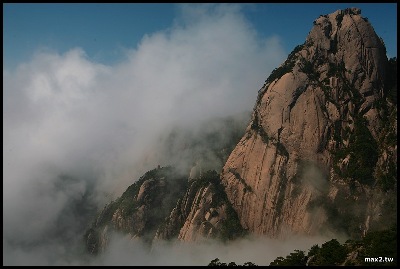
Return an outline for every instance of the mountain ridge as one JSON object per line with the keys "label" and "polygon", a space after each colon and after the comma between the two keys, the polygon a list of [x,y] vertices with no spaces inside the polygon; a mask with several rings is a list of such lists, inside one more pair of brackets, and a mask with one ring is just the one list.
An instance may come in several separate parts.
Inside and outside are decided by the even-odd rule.
{"label": "mountain ridge", "polygon": [[[128,188],[121,198],[105,207],[84,237],[89,252],[96,253],[106,248],[109,228],[124,232],[147,241],[176,239],[186,241],[197,241],[206,238],[233,240],[249,233],[271,237],[284,238],[294,234],[314,235],[322,233],[331,234],[342,232],[355,239],[362,238],[368,231],[383,229],[396,222],[397,202],[397,103],[396,98],[397,78],[394,74],[396,60],[388,60],[383,40],[377,36],[369,22],[361,16],[361,10],[357,8],[348,8],[317,18],[304,44],[297,46],[288,56],[286,61],[272,72],[259,91],[250,121],[238,143],[234,139],[224,146],[232,150],[229,155],[223,154],[224,164],[220,173],[201,166],[201,158],[185,174],[173,172],[165,176],[163,171],[174,171],[171,167],[161,167],[150,171]],[[151,212],[160,208],[163,194],[174,193],[161,215],[155,217]],[[180,183],[167,190],[166,185],[175,181]],[[131,212],[123,208],[123,201],[130,206]]]}
{"label": "mountain ridge", "polygon": [[[383,114],[397,111],[396,107],[386,101],[384,84],[387,61],[384,45],[371,26],[361,15],[361,9],[351,8],[318,17],[304,44],[296,47],[283,64],[274,70],[259,93],[252,117],[245,134],[226,162],[221,177],[229,199],[238,213],[242,226],[254,233],[274,237],[285,237],[291,233],[318,234],[328,226],[334,230],[345,228],[342,224],[336,223],[340,218],[351,218],[353,223],[344,231],[352,236],[360,236],[368,230],[371,220],[380,222],[377,217],[383,193],[372,186],[380,181],[375,174],[381,167],[375,165],[387,155],[379,149],[387,148],[392,166],[396,163],[397,148],[379,143],[379,131],[385,123]],[[389,123],[394,134],[398,131],[394,129],[395,120]],[[368,212],[358,212],[365,205]],[[392,171],[390,176],[393,180],[396,174]],[[254,192],[246,191],[248,185]],[[390,195],[396,200],[396,192]],[[377,104],[387,106],[378,108]],[[359,225],[364,227],[358,232]]]}

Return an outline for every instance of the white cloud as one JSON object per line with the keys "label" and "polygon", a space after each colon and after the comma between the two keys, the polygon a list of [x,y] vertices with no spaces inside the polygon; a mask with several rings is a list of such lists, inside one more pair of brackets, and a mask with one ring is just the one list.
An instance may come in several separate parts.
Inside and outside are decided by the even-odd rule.
{"label": "white cloud", "polygon": [[279,256],[285,257],[296,249],[303,250],[306,255],[313,244],[319,244],[319,245],[331,239],[319,236],[307,237],[301,236],[284,240],[270,239],[264,237],[252,238],[250,237],[234,241],[227,244],[212,240],[207,240],[200,242],[167,242],[163,241],[156,244],[150,250],[146,250],[140,241],[131,239],[127,236],[117,235],[113,235],[107,250],[92,261],[91,265],[118,265],[122,266],[137,265],[197,266],[208,265],[213,259],[218,258],[224,263],[234,262],[239,265],[243,265],[246,262],[252,262],[258,265],[269,265],[273,260]]}
{"label": "white cloud", "polygon": [[[80,48],[74,48],[64,54],[46,51],[39,52],[31,61],[20,65],[15,71],[3,71],[3,212],[3,246],[20,242],[26,243],[37,242],[46,237],[48,231],[54,229],[61,212],[80,195],[89,192],[99,205],[118,195],[146,170],[155,167],[156,163],[140,168],[142,157],[159,135],[165,133],[168,127],[178,125],[195,126],[197,122],[219,116],[225,116],[252,109],[257,93],[270,71],[281,63],[286,56],[276,36],[263,41],[242,15],[238,5],[188,5],[182,7],[182,15],[171,28],[165,31],[146,35],[136,49],[129,50],[124,61],[113,66],[107,66],[91,61]],[[60,173],[71,175],[82,182],[77,185],[67,184],[56,188]],[[70,188],[76,188],[76,192],[71,192]]]}

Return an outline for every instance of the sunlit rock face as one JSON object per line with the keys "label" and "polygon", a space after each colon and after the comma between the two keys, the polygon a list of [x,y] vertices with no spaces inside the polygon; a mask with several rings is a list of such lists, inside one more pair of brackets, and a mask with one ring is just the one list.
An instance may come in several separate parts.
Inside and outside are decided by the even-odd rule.
{"label": "sunlit rock face", "polygon": [[[127,189],[121,197],[104,207],[84,236],[89,253],[97,253],[105,249],[113,231],[121,232],[151,244],[158,240],[197,241],[207,239],[231,240],[249,233],[281,238],[295,234],[310,235],[339,233],[354,238],[360,238],[369,230],[386,229],[397,220],[397,60],[387,60],[385,46],[368,21],[362,17],[358,8],[337,11],[317,18],[304,44],[297,46],[282,65],[273,71],[259,92],[250,122],[239,142],[235,139],[241,136],[236,131],[227,136],[207,135],[207,142],[199,145],[215,145],[194,156],[184,154],[193,165],[183,173],[172,167],[162,167],[149,171]],[[225,163],[220,174],[206,167],[216,167],[213,160]],[[203,159],[209,149],[212,153],[213,158]]]}
{"label": "sunlit rock face", "polygon": [[84,236],[87,248],[90,253],[97,253],[105,250],[113,231],[128,234],[133,238],[139,238],[147,243],[151,243],[158,229],[169,215],[176,204],[178,199],[185,193],[187,185],[187,178],[172,167],[159,167],[146,173],[133,184],[117,199],[106,205],[94,221],[86,232]]}
{"label": "sunlit rock face", "polygon": [[232,239],[241,235],[242,229],[235,213],[231,206],[227,200],[226,195],[222,186],[219,182],[219,178],[216,172],[209,171],[204,173],[200,178],[191,179],[185,195],[179,200],[168,218],[166,218],[165,224],[159,228],[154,239],[177,239],[182,241],[191,242],[207,239],[221,239],[225,240]]}
{"label": "sunlit rock face", "polygon": [[[229,157],[221,173],[221,180],[229,200],[238,214],[242,226],[252,232],[273,237],[283,237],[293,234],[312,234],[341,230],[354,237],[359,237],[368,230],[395,220],[396,205],[397,140],[388,142],[388,137],[396,136],[397,106],[387,96],[395,84],[387,79],[389,65],[384,44],[366,18],[362,18],[360,9],[350,8],[317,18],[304,44],[296,47],[283,64],[273,72],[260,90],[247,131]],[[387,210],[388,203],[394,205],[394,209],[380,216],[379,212]]]}
{"label": "sunlit rock face", "polygon": [[172,167],[161,167],[147,172],[136,182],[129,187],[119,198],[105,206],[86,232],[84,238],[88,252],[94,254],[105,251],[112,237],[113,232],[127,234],[133,239],[141,240],[150,246],[154,241],[163,240],[199,241],[209,239],[219,239],[224,241],[234,239],[244,234],[236,213],[228,201],[223,187],[220,183],[219,174],[213,170],[206,171],[198,177],[189,180]]}

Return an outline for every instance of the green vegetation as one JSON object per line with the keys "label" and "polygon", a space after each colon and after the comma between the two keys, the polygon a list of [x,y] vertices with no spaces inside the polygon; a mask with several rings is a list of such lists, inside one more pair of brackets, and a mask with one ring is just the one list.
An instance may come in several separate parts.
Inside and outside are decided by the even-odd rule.
{"label": "green vegetation", "polygon": [[397,177],[397,158],[394,156],[393,149],[397,144],[397,68],[397,58],[390,58],[386,66],[384,85],[384,97],[377,100],[374,105],[379,111],[379,117],[382,123],[382,127],[379,134],[378,142],[380,155],[386,155],[384,162],[376,168],[376,174],[377,184],[385,191],[396,189]]}
{"label": "green vegetation", "polygon": [[305,60],[303,57],[301,60],[301,64],[300,71],[304,73],[309,75],[313,75],[314,74],[314,70],[313,63],[310,63],[312,62]]}
{"label": "green vegetation", "polygon": [[354,200],[346,196],[346,194],[342,192],[338,192],[334,201],[327,199],[326,195],[321,195],[317,196],[311,200],[307,206],[307,210],[312,213],[315,208],[321,208],[325,211],[327,219],[326,223],[327,227],[333,230],[339,231],[344,233],[351,238],[362,238],[362,231],[359,227],[362,222],[363,224],[362,211],[356,210],[358,203]]}
{"label": "green vegetation", "polygon": [[[225,191],[218,174],[215,170],[209,170],[203,174],[200,178],[193,180],[190,188],[194,196],[202,188],[210,186],[214,194],[213,199],[210,205],[211,207],[215,208],[223,204],[227,205],[226,206],[226,218],[221,224],[220,232],[218,238],[225,242],[225,241],[232,240],[245,235],[246,231],[242,227],[236,212],[232,207],[226,195]],[[194,199],[194,197],[190,197],[190,199]]]}
{"label": "green vegetation", "polygon": [[97,225],[99,226],[103,226],[109,222],[110,222],[114,213],[118,207],[119,205],[119,203],[118,203],[114,201],[111,202],[105,206],[102,212],[99,216],[99,220],[97,221]]}
{"label": "green vegetation", "polygon": [[335,64],[331,62],[329,62],[329,67],[327,73],[327,77],[332,77],[338,75],[340,70],[338,66],[338,65]]}
{"label": "green vegetation", "polygon": [[[129,233],[138,234],[146,241],[151,241],[158,227],[160,227],[179,199],[183,196],[187,186],[187,178],[181,175],[171,166],[159,168],[151,170],[146,173],[133,184],[117,199],[104,207],[104,208],[85,236],[85,238],[91,237],[91,244],[95,246],[91,252],[96,252],[96,241],[98,237],[98,230],[107,225],[113,230],[114,224],[112,221],[112,217],[118,209],[121,215],[127,223],[133,219],[135,220],[130,227],[122,226],[123,231]],[[143,184],[147,184],[145,192],[140,200],[137,199],[139,191]],[[136,216],[140,207],[143,210]]]}
{"label": "green vegetation", "polygon": [[341,25],[344,15],[343,13],[338,13],[336,17],[337,24],[340,29]]}
{"label": "green vegetation", "polygon": [[336,143],[341,143],[342,141],[341,133],[342,127],[341,128],[342,122],[342,120],[338,120],[333,123],[334,127],[333,138]]}
{"label": "green vegetation", "polygon": [[262,140],[265,144],[268,144],[270,140],[270,138],[266,132],[261,125],[260,125],[258,121],[258,116],[256,112],[255,115],[251,125],[251,129],[255,130],[260,136]]}
{"label": "green vegetation", "polygon": [[317,71],[314,66],[318,66],[320,63],[321,59],[316,59],[312,62],[307,60],[303,58],[301,58],[301,61],[299,71],[305,73],[310,81],[315,84],[315,83],[320,86],[323,87],[323,83],[321,82],[320,81],[320,75]]}
{"label": "green vegetation", "polygon": [[306,264],[307,258],[304,253],[304,251],[297,250],[293,250],[295,251],[286,256],[286,258],[281,257],[281,256],[276,258],[273,262],[270,263],[270,266],[296,266],[301,265],[305,266]]}
{"label": "green vegetation", "polygon": [[204,173],[199,178],[191,180],[191,184],[190,188],[193,194],[195,195],[201,188],[206,188],[204,187],[210,186],[212,187],[214,192],[215,192],[215,197],[218,199],[213,199],[212,203],[211,204],[212,207],[217,207],[226,201],[227,198],[223,187],[220,182],[219,175],[215,170],[209,170]]}
{"label": "green vegetation", "polygon": [[274,81],[275,79],[280,78],[287,73],[291,72],[292,71],[295,64],[296,58],[295,54],[303,49],[304,45],[304,44],[295,47],[291,53],[289,55],[287,59],[280,67],[276,68],[272,71],[270,75],[265,82],[268,84]]}
{"label": "green vegetation", "polygon": [[[280,256],[270,263],[270,266],[321,266],[356,265],[369,266],[377,265],[381,266],[384,265],[397,266],[397,225],[394,225],[388,229],[380,231],[371,231],[363,238],[359,240],[347,240],[344,244],[340,244],[337,239],[332,239],[324,243],[320,247],[317,243],[311,247],[306,256],[305,251],[296,250],[285,257]],[[369,257],[385,257],[394,258],[393,262],[366,262],[364,258],[368,258]],[[237,266],[235,262],[226,263],[220,262],[219,257],[209,262],[208,266]],[[243,265],[257,265],[251,262],[247,262]]]}
{"label": "green vegetation", "polygon": [[[282,257],[277,257],[270,265],[286,266],[288,265],[307,266],[350,265],[390,265],[395,266],[397,263],[397,225],[393,225],[390,229],[379,231],[369,232],[365,237],[358,241],[350,240],[343,244],[340,244],[335,238],[322,244],[321,247],[314,245],[309,250],[307,256],[302,250],[295,250],[284,258]],[[394,258],[394,262],[378,263],[364,262],[364,257],[387,257]],[[355,258],[346,260],[351,252],[357,252],[358,255],[354,255]]]}
{"label": "green vegetation", "polygon": [[287,186],[287,178],[281,176],[281,182],[279,186],[279,192],[277,200],[275,206],[275,210],[277,213],[273,215],[276,216],[276,217],[280,215],[282,211],[281,212],[285,199],[285,193]]}
{"label": "green vegetation", "polygon": [[245,191],[249,191],[252,192],[252,189],[240,175],[237,171],[231,168],[230,167],[228,171],[234,175],[236,179],[244,185],[244,189]]}
{"label": "green vegetation", "polygon": [[238,216],[236,212],[228,202],[226,211],[227,215],[227,218],[223,221],[220,233],[220,237],[222,241],[234,240],[235,239],[239,237],[241,237],[247,234],[247,231],[243,229],[243,228],[240,223]]}
{"label": "green vegetation", "polygon": [[287,73],[288,73],[292,71],[294,66],[294,62],[284,62],[284,64],[279,67],[274,69],[271,73],[271,74],[267,79],[265,82],[267,83],[267,84],[272,82],[276,79],[280,78]]}
{"label": "green vegetation", "polygon": [[391,228],[383,231],[376,231],[368,233],[365,237],[361,242],[364,248],[361,252],[360,250],[360,255],[359,262],[363,265],[371,265],[371,263],[366,263],[364,260],[365,257],[389,257],[394,258],[394,262],[384,263],[375,263],[375,265],[396,265],[397,261],[397,226],[393,225]]}
{"label": "green vegetation", "polygon": [[293,101],[289,104],[290,110],[292,109],[300,96],[306,89],[306,86],[302,86],[300,87],[299,87],[294,91],[293,96]]}
{"label": "green vegetation", "polygon": [[390,161],[387,165],[387,171],[382,171],[382,168],[377,169],[377,174],[376,172],[377,178],[377,182],[383,191],[387,191],[395,189],[395,187],[397,180],[397,164],[394,162]]}
{"label": "green vegetation", "polygon": [[[352,132],[346,125],[342,130],[343,121],[339,120],[333,123],[333,139],[340,148],[333,151],[334,163],[334,169],[336,173],[343,178],[347,178],[353,187],[355,181],[372,186],[376,181],[380,188],[386,191],[394,188],[397,180],[397,165],[390,159],[386,163],[379,166],[376,165],[379,157],[388,147],[393,146],[397,144],[397,133],[393,127],[397,120],[396,108],[386,101],[386,98],[394,104],[397,104],[397,59],[393,58],[388,61],[385,71],[384,92],[384,98],[380,98],[374,102],[373,107],[379,110],[379,117],[382,123],[382,127],[378,141],[374,139],[368,128],[368,121],[361,115],[365,112],[359,110],[363,101],[362,96],[352,83],[347,80],[344,75],[347,71],[343,60],[339,64],[329,63],[329,67],[327,77],[337,77],[343,82],[342,91],[349,96],[351,102],[355,105],[354,109],[355,127]],[[332,99],[328,90],[322,87],[328,100],[337,106],[336,102]],[[347,156],[351,157],[344,170],[341,166],[341,162]],[[345,148],[342,141],[349,139],[349,145]],[[360,80],[365,80],[365,72]],[[341,18],[337,17],[339,23]]]}
{"label": "green vegetation", "polygon": [[[309,263],[309,265],[338,265],[342,264],[345,260],[347,256],[347,251],[345,246],[340,244],[336,239],[333,239],[323,244],[322,245],[319,249],[318,245],[313,249],[312,253],[314,253],[312,258]],[[308,256],[311,257],[311,255]]]}
{"label": "green vegetation", "polygon": [[389,58],[386,68],[386,72],[384,88],[384,92],[388,99],[393,103],[397,105],[397,58],[395,57],[390,59]]}
{"label": "green vegetation", "polygon": [[[166,206],[170,207],[176,203],[177,195],[171,195],[171,193],[178,194],[181,196],[186,188],[186,177],[178,175],[177,171],[172,166],[166,166],[168,167],[157,168],[147,172],[136,182],[127,188],[127,190],[115,202],[122,211],[123,216],[129,216],[136,212],[137,208],[141,206],[144,201],[138,201],[135,199],[143,183],[146,181],[154,179],[154,181],[149,181],[149,189],[157,189],[158,191],[152,197],[148,197],[146,202],[149,203],[163,207]],[[158,186],[158,182],[164,177],[166,185],[162,188]],[[163,203],[159,204],[162,199]],[[172,181],[177,181],[173,183]]]}
{"label": "green vegetation", "polygon": [[276,144],[277,153],[282,156],[286,156],[284,157],[289,158],[289,154],[286,148],[282,143],[278,141]]}
{"label": "green vegetation", "polygon": [[[359,92],[354,86],[354,81],[350,83],[347,79],[345,75],[346,72],[352,72],[346,69],[343,59],[340,63],[335,63],[329,62],[329,67],[327,73],[327,78],[323,81],[318,83],[324,92],[326,98],[338,108],[340,105],[336,101],[336,100],[332,98],[331,93],[331,88],[326,85],[330,83],[329,82],[328,77],[335,77],[339,79],[342,83],[341,90],[348,95],[350,99],[355,105],[355,111],[358,111],[363,99],[362,95]],[[360,80],[364,80],[366,75],[364,73]],[[331,44],[331,46],[336,46],[335,44]]]}
{"label": "green vegetation", "polygon": [[337,35],[335,35],[333,40],[330,40],[330,47],[329,52],[335,54],[337,53],[338,48],[338,44]]}
{"label": "green vegetation", "polygon": [[234,262],[230,262],[227,264],[223,262],[220,262],[219,258],[217,258],[213,260],[207,265],[210,266],[257,266],[257,265],[251,262],[246,262],[242,265],[238,265]]}
{"label": "green vegetation", "polygon": [[270,138],[264,129],[260,126],[259,125],[258,133],[261,137],[262,141],[266,144],[268,144],[270,140]]}
{"label": "green vegetation", "polygon": [[[346,148],[338,149],[334,154],[334,168],[336,173],[344,178],[348,178],[351,180],[355,180],[363,184],[372,185],[374,182],[373,172],[378,159],[378,147],[377,143],[370,132],[367,126],[367,120],[357,115],[354,122],[354,132],[350,135],[349,146]],[[346,169],[339,169],[340,161],[348,155],[351,155]],[[335,130],[335,135],[337,135],[337,130]]]}

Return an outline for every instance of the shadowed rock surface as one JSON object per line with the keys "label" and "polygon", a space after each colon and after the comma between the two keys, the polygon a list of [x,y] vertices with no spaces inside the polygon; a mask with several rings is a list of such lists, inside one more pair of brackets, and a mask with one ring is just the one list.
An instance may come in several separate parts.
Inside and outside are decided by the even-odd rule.
{"label": "shadowed rock surface", "polygon": [[[387,96],[397,82],[388,81],[389,64],[384,44],[368,21],[362,17],[359,9],[351,8],[317,18],[304,44],[297,47],[283,64],[274,70],[259,93],[250,123],[244,135],[226,162],[221,176],[228,198],[237,212],[243,227],[253,233],[277,237],[284,237],[293,233],[306,234],[316,234],[327,229],[340,230],[351,236],[359,237],[369,229],[395,221],[396,208],[397,140],[393,139],[397,133],[397,105]],[[386,210],[389,204],[392,209],[384,215],[379,213]]]}
{"label": "shadowed rock surface", "polygon": [[[204,136],[214,140],[211,159],[202,151],[199,158],[187,155],[192,149],[190,142],[181,151],[187,160],[194,164],[183,174],[172,167],[165,167],[149,171],[126,190],[121,197],[104,208],[85,235],[88,252],[97,253],[106,247],[111,231],[127,233],[134,238],[140,238],[150,244],[155,240],[174,239],[186,241],[196,241],[208,238],[231,240],[249,233],[281,238],[295,234],[310,235],[323,234],[332,236],[338,232],[354,239],[359,239],[369,231],[385,229],[397,221],[397,59],[387,59],[384,43],[376,34],[368,20],[362,17],[360,9],[350,8],[317,18],[305,42],[294,49],[283,64],[272,72],[259,92],[250,121],[240,141],[210,134]],[[224,163],[221,173],[205,168],[214,166],[213,160]],[[180,152],[169,151],[174,153],[174,161],[179,164],[176,157]]]}

